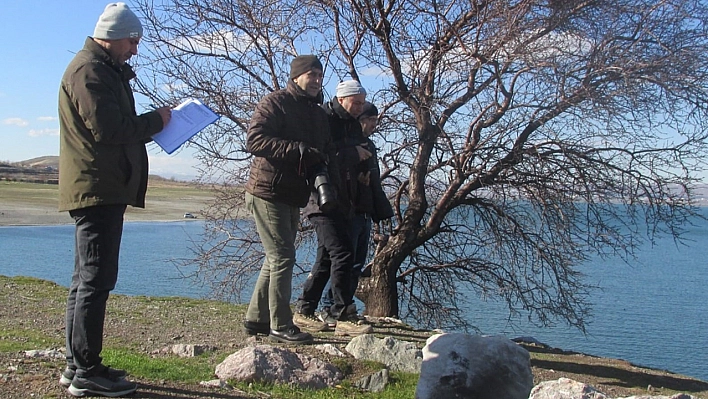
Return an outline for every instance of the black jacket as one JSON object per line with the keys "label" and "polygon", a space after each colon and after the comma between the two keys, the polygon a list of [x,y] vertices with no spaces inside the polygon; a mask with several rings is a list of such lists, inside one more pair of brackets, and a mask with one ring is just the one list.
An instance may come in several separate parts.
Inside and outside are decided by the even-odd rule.
{"label": "black jacket", "polygon": [[[349,217],[356,213],[363,213],[371,215],[374,221],[379,221],[393,216],[393,210],[381,186],[380,173],[376,156],[376,149],[372,141],[364,137],[360,122],[349,114],[339,103],[335,96],[333,99],[322,106],[328,117],[330,132],[336,148],[336,164],[339,174],[337,189],[338,195],[339,210]],[[307,216],[321,213],[317,204],[317,196],[312,195],[304,213]],[[365,161],[360,161],[356,147],[363,144],[367,145],[373,156]],[[369,185],[362,184],[358,179],[359,173],[371,172]]]}

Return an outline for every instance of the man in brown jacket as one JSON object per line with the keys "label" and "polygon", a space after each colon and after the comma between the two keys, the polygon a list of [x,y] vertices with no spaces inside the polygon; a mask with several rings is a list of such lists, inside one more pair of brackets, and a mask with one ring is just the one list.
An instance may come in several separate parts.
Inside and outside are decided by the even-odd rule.
{"label": "man in brown jacket", "polygon": [[267,334],[279,341],[299,344],[312,342],[312,336],[299,330],[294,324],[290,304],[292,285],[292,273],[295,260],[295,242],[300,216],[299,209],[307,205],[313,186],[312,177],[313,171],[321,170],[336,153],[330,137],[327,116],[321,108],[323,69],[321,62],[314,55],[303,55],[293,59],[287,88],[266,95],[258,104],[250,122],[247,135],[246,150],[254,155],[246,188],[246,205],[254,217],[256,225],[265,253],[265,259],[253,292],[244,323],[245,330],[250,334]]}
{"label": "man in brown jacket", "polygon": [[124,379],[125,371],[103,366],[101,356],[105,314],[107,299],[117,280],[120,243],[126,206],[144,207],[148,173],[146,143],[169,122],[171,112],[168,106],[142,115],[136,115],[134,97],[128,81],[136,76],[126,61],[136,54],[142,31],[140,20],[124,3],[110,3],[100,16],[92,37],[87,38],[84,45],[68,66],[62,78],[59,95],[60,141],[59,190],[59,211],[68,211],[75,223],[75,263],[66,309],[66,351],[67,365],[59,381],[74,396],[98,395],[115,397],[130,394],[136,390],[136,384]]}

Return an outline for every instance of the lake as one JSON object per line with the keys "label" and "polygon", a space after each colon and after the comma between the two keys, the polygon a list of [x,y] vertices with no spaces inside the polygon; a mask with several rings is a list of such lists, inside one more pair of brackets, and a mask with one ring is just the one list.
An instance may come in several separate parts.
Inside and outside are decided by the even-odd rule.
{"label": "lake", "polygon": [[[687,237],[694,241],[687,247],[677,248],[670,238],[658,240],[655,246],[647,245],[639,250],[637,260],[628,265],[618,259],[593,261],[583,267],[591,283],[601,286],[602,290],[594,293],[591,299],[594,317],[587,327],[587,335],[564,326],[543,329],[521,323],[519,328],[513,329],[507,323],[507,313],[503,304],[481,301],[470,308],[468,319],[486,334],[503,334],[509,337],[530,336],[550,346],[605,357],[620,358],[642,366],[664,369],[708,381],[708,248],[705,244],[708,237],[708,222],[689,230]],[[189,241],[200,235],[204,224],[198,221],[139,223],[125,223],[122,243],[120,273],[115,293],[131,295],[207,297],[208,291],[182,278],[170,259],[190,257]],[[0,227],[0,274],[8,276],[30,276],[53,281],[68,287],[73,266],[73,225],[54,226],[14,226]]]}

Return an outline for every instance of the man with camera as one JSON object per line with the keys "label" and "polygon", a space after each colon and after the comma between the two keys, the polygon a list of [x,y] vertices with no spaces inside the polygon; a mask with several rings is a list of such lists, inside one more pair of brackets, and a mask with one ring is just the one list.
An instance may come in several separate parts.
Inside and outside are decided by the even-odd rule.
{"label": "man with camera", "polygon": [[[354,263],[354,250],[350,227],[354,210],[354,201],[356,197],[358,173],[354,166],[370,158],[373,153],[367,149],[368,145],[363,136],[361,125],[357,119],[365,103],[366,91],[357,80],[349,80],[338,84],[335,98],[322,106],[329,117],[330,134],[337,147],[337,158],[330,164],[336,164],[339,172],[338,198],[335,205],[330,209],[324,209],[321,203],[326,202],[319,193],[313,193],[305,210],[305,214],[313,225],[317,234],[318,244],[316,261],[304,285],[303,292],[297,303],[297,312],[294,316],[294,322],[301,327],[313,331],[323,331],[332,327],[315,316],[315,312],[329,280],[333,302],[329,310],[331,317],[336,320],[335,335],[363,335],[372,331],[372,326],[358,324],[358,319],[346,310],[353,305],[354,290],[351,282]],[[335,172],[330,171],[330,177],[334,177]]]}
{"label": "man with camera", "polygon": [[[343,143],[338,142],[339,154],[345,154],[349,151],[351,160],[350,165],[342,166],[347,168],[348,172],[344,178],[348,186],[355,185],[354,189],[349,189],[350,193],[355,193],[352,201],[354,212],[349,225],[350,234],[353,241],[354,263],[349,281],[351,292],[356,292],[360,277],[366,277],[371,275],[370,265],[364,268],[368,255],[372,226],[372,222],[382,225],[387,225],[390,231],[390,220],[394,215],[391,205],[382,187],[378,159],[374,142],[369,138],[375,130],[378,124],[378,110],[375,105],[367,101],[363,106],[363,110],[357,119],[362,126],[363,138],[355,137],[345,138]],[[326,323],[334,324],[329,311],[333,303],[331,290],[328,290],[322,299],[323,310],[320,314],[320,319]],[[356,147],[363,147],[373,154],[362,162],[357,162]],[[357,314],[356,305],[352,304],[345,310],[351,318]]]}
{"label": "man with camera", "polygon": [[[247,151],[254,155],[246,188],[246,206],[253,215],[265,253],[265,259],[255,285],[244,323],[245,332],[253,335],[264,334],[282,342],[298,344],[310,343],[313,339],[312,335],[302,331],[294,324],[290,303],[292,287],[292,274],[295,261],[295,241],[299,223],[299,208],[307,206],[315,181],[319,186],[319,191],[326,191],[330,184],[327,174],[327,161],[335,157],[335,149],[330,135],[327,116],[320,107],[322,96],[323,65],[314,55],[303,55],[293,59],[287,88],[266,95],[258,104],[249,125],[246,144]],[[336,177],[336,165],[332,165]]]}

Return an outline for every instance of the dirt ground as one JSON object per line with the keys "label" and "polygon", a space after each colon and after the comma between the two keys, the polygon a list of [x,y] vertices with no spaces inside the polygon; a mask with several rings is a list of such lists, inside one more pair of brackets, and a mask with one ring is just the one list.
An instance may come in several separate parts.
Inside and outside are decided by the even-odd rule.
{"label": "dirt ground", "polygon": [[[122,347],[149,354],[177,343],[210,345],[217,349],[209,355],[216,368],[219,359],[253,343],[254,339],[244,334],[239,326],[243,316],[243,308],[212,301],[200,301],[183,298],[153,298],[112,295],[109,301],[105,334],[105,347]],[[642,368],[622,360],[602,358],[540,346],[523,345],[531,354],[531,364],[535,383],[566,377],[589,384],[612,398],[636,395],[672,395],[677,392],[684,392],[699,398],[708,399],[708,383],[665,371]],[[47,349],[61,345],[64,338],[63,315],[66,288],[47,281],[24,278],[11,278],[0,276],[0,347],[30,342],[30,337],[48,337],[46,346],[32,349]],[[0,351],[0,397],[8,399],[32,398],[66,398],[70,397],[57,382],[64,363],[63,358],[28,358],[23,351]],[[266,393],[250,394],[232,389],[211,388],[197,384],[187,384],[173,381],[133,378],[140,386],[132,398],[198,398],[202,399],[257,398],[267,397]],[[379,337],[388,336],[417,343],[420,347],[431,333],[391,324],[376,323],[374,333]],[[327,333],[317,333],[315,343],[331,343],[343,349],[349,340]],[[354,381],[369,372],[364,365],[353,360],[352,374],[346,378]],[[292,349],[327,360],[327,356],[311,346],[288,347]],[[257,342],[278,345],[265,338],[258,338]]]}

